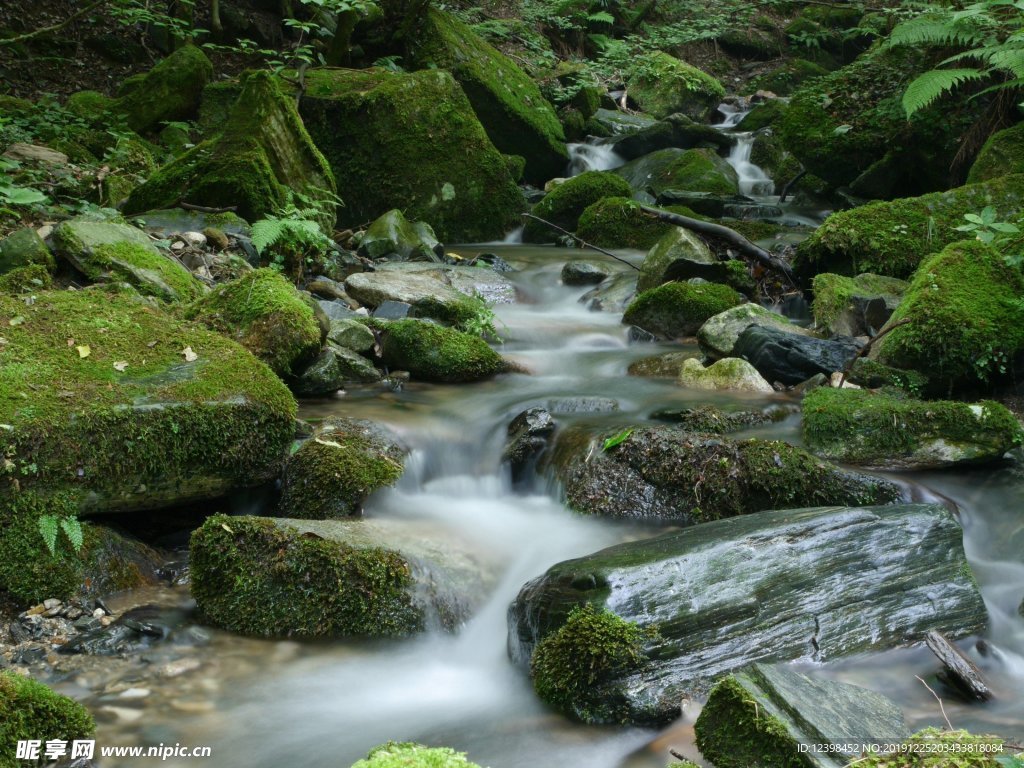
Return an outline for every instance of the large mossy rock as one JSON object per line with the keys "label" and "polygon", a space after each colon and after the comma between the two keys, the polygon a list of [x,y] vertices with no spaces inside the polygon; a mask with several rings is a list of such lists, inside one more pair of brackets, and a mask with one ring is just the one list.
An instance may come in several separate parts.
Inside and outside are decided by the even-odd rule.
{"label": "large mossy rock", "polygon": [[[723,679],[715,685],[695,725],[697,747],[718,768],[775,768],[779,766],[800,766],[808,768],[832,768],[839,762],[859,757],[857,753],[844,752],[852,744],[870,744],[900,740],[909,735],[900,708],[886,697],[862,687],[808,676],[783,665],[754,664]],[[817,745],[816,749],[806,750],[807,745]]]}
{"label": "large mossy rock", "polygon": [[18,768],[25,763],[15,758],[19,742],[34,740],[44,745],[50,741],[60,741],[69,744],[76,740],[93,739],[96,727],[92,717],[84,706],[66,696],[59,694],[44,684],[13,672],[1,671],[0,676],[0,768]]}
{"label": "large mossy rock", "polygon": [[695,272],[685,277],[701,277],[716,283],[715,277],[724,277],[724,263],[718,271],[718,262],[704,241],[696,234],[680,227],[673,227],[650,250],[641,265],[637,285],[637,292],[644,292],[676,278],[676,273],[682,268]]}
{"label": "large mossy rock", "polygon": [[928,376],[936,386],[952,387],[971,386],[1004,378],[1024,345],[1024,312],[1018,300],[1024,293],[1024,280],[1019,269],[1006,265],[1000,252],[978,241],[960,241],[952,244],[924,261],[918,269],[903,300],[890,319],[892,323],[909,320],[882,339],[878,352],[879,360],[897,368],[916,370]]}
{"label": "large mossy rock", "polygon": [[[608,172],[590,171],[571,178],[558,185],[541,200],[532,211],[534,215],[569,231],[575,231],[581,214],[591,205],[605,198],[630,196],[631,190],[629,183],[615,174]],[[559,236],[558,232],[533,219],[528,219],[523,232],[523,241],[528,242],[550,242]]]}
{"label": "large mossy rock", "polygon": [[614,518],[692,524],[771,509],[821,505],[871,505],[898,501],[901,492],[893,483],[863,474],[847,472],[785,442],[754,439],[737,441],[687,431],[674,426],[634,427],[620,443],[603,451],[603,440],[623,433],[611,431],[594,436],[581,426],[559,433],[549,464],[564,486],[568,505],[582,513]]}
{"label": "large mossy rock", "polygon": [[1024,173],[1024,123],[1019,123],[1011,127],[997,132],[988,138],[974,162],[967,177],[967,183],[976,183],[993,179],[1003,175]]}
{"label": "large mossy rock", "polygon": [[413,379],[445,383],[469,382],[487,378],[509,370],[507,362],[480,337],[425,320],[405,319],[393,321],[374,321],[374,326],[381,332],[382,360],[389,369],[408,371]]}
{"label": "large mossy rock", "polygon": [[128,126],[137,133],[149,133],[157,131],[167,122],[187,120],[195,116],[198,111],[203,89],[213,76],[213,65],[200,48],[192,45],[186,45],[173,52],[151,70],[125,95],[114,104],[114,109],[126,115]]}
{"label": "large mossy rock", "polygon": [[453,535],[442,535],[423,522],[394,520],[339,520],[321,521],[214,515],[193,534],[191,544],[192,593],[203,616],[217,626],[246,635],[283,638],[402,637],[436,627],[453,631],[479,607],[496,578],[492,568]]}
{"label": "large mossy rock", "polygon": [[468,761],[464,753],[460,753],[446,747],[429,747],[411,742],[401,743],[390,742],[372,750],[367,757],[354,763],[350,768],[481,768],[476,764]]}
{"label": "large mossy rock", "polygon": [[526,158],[525,179],[538,184],[563,174],[568,161],[563,130],[553,107],[545,100],[537,86],[515,63],[450,14],[435,8],[429,8],[410,45],[411,62],[420,68],[435,67],[449,71],[462,88],[490,139],[501,153]]}
{"label": "large mossy rock", "polygon": [[738,339],[746,329],[754,325],[777,328],[787,333],[809,336],[810,332],[805,328],[795,325],[782,315],[755,303],[743,303],[726,310],[708,319],[698,330],[697,337],[702,351],[714,360],[734,356],[735,347]]}
{"label": "large mossy rock", "polygon": [[987,181],[912,198],[873,203],[833,214],[807,239],[798,244],[793,266],[797,274],[807,281],[817,273],[828,272],[851,276],[864,271],[905,279],[910,276],[925,257],[962,238],[956,227],[964,224],[964,215],[993,206],[999,221],[1015,221],[1024,211],[1024,174],[1011,174]]}
{"label": "large mossy rock", "polygon": [[870,273],[863,273],[852,278],[827,272],[815,276],[812,282],[813,300],[812,310],[815,324],[822,333],[850,336],[875,335],[883,328],[908,288],[908,284],[903,280]]}
{"label": "large mossy rock", "polygon": [[[606,248],[628,248],[648,250],[674,227],[644,213],[639,203],[628,197],[610,197],[602,199],[586,208],[579,219],[576,234],[588,243]],[[688,209],[675,206],[665,209],[690,216],[695,214]]]}
{"label": "large mossy rock", "polygon": [[286,376],[297,372],[302,363],[310,361],[321,349],[321,331],[312,307],[286,278],[272,269],[266,268],[250,272],[237,279],[221,285],[188,308],[187,315],[235,340],[268,365],[278,376]]}
{"label": "large mossy rock", "polygon": [[[715,679],[755,662],[808,658],[822,662],[866,651],[888,649],[921,640],[933,628],[957,638],[981,630],[987,624],[986,608],[964,555],[961,527],[947,510],[937,505],[915,504],[874,508],[824,508],[766,512],[714,522],[608,548],[582,558],[559,563],[523,587],[509,611],[509,647],[513,659],[525,664],[541,641],[564,626],[573,611],[587,605],[610,612],[652,635],[642,644],[646,659],[628,666],[585,693],[578,704],[597,703],[607,708],[603,721],[661,724],[678,716],[680,698],[704,694]],[[603,647],[594,644],[564,663],[585,671]]]}
{"label": "large mossy rock", "polygon": [[55,267],[54,257],[34,228],[27,227],[15,231],[8,236],[0,240],[0,275],[15,269],[36,265],[41,265],[51,272]]}
{"label": "large mossy rock", "polygon": [[126,282],[143,294],[153,296],[169,302],[191,301],[201,296],[206,288],[181,264],[160,252],[145,233],[138,229],[124,224],[90,221],[86,219],[72,219],[58,225],[53,232],[53,241],[56,253],[93,282]]}
{"label": "large mossy rock", "polygon": [[286,461],[282,478],[282,492],[278,510],[281,515],[289,518],[324,519],[358,516],[366,499],[376,490],[392,485],[400,478],[407,450],[394,435],[370,421],[351,419],[331,419],[319,426],[312,438],[305,443]]}
{"label": "large mossy rock", "polygon": [[275,476],[293,433],[294,399],[270,370],[239,345],[200,326],[179,321],[132,296],[95,289],[39,293],[33,305],[0,295],[0,318],[4,318],[4,364],[0,368],[0,424],[8,425],[4,444],[18,484],[4,481],[0,496],[19,492],[72,493],[84,512],[117,512],[156,509],[224,495],[230,490],[260,484]]}
{"label": "large mossy rock", "polygon": [[386,258],[413,261],[439,261],[443,249],[430,225],[425,222],[408,220],[399,209],[392,209],[373,221],[359,240],[359,254],[369,259],[379,259]]}
{"label": "large mossy rock", "polygon": [[628,162],[613,171],[627,180],[635,192],[646,192],[657,197],[670,190],[677,191],[703,193],[722,196],[737,195],[739,190],[737,173],[727,161],[711,149],[683,149],[669,148],[657,151]]}
{"label": "large mossy rock", "polygon": [[627,75],[628,94],[640,105],[641,110],[660,120],[678,112],[696,121],[706,121],[712,114],[726,92],[723,87],[713,76],[660,50],[638,58]]}
{"label": "large mossy rock", "polygon": [[636,159],[662,149],[673,148],[687,149],[698,147],[715,147],[720,152],[727,152],[735,143],[735,139],[725,132],[694,120],[682,114],[673,114],[639,130],[619,136],[608,142],[613,148],[616,154],[627,161]]}
{"label": "large mossy rock", "polygon": [[702,282],[697,284],[672,282],[664,284],[640,293],[627,307],[623,317],[623,323],[634,325],[660,337],[670,339],[693,335],[710,318],[742,302],[742,297],[733,289],[724,285]]}
{"label": "large mossy rock", "polygon": [[949,401],[924,401],[858,390],[819,388],[807,394],[802,403],[803,435],[809,450],[832,460],[878,469],[932,469],[958,464],[991,462],[1002,458],[1004,454],[1024,442],[1024,433],[1018,420],[1002,405],[988,400],[975,404]]}
{"label": "large mossy rock", "polygon": [[299,113],[342,185],[345,206],[339,209],[339,226],[358,226],[398,207],[408,219],[428,222],[440,239],[451,242],[481,241],[500,237],[515,226],[524,203],[503,155],[496,149],[475,116],[468,99],[451,75],[437,69],[404,74],[382,70],[308,69]]}
{"label": "large mossy rock", "polygon": [[256,221],[283,208],[297,194],[307,200],[302,206],[319,208],[317,220],[325,232],[331,232],[335,223],[336,184],[331,168],[307,132],[297,112],[293,98],[282,91],[278,80],[268,72],[253,72],[246,77],[242,89],[218,135],[198,145],[160,169],[144,184],[133,191],[125,204],[125,212],[132,213],[174,207],[181,201],[218,208],[233,208],[247,221]]}
{"label": "large mossy rock", "polygon": [[736,358],[724,358],[705,368],[697,359],[688,359],[682,364],[677,381],[679,385],[685,388],[714,391],[727,390],[769,394],[774,393],[774,389],[751,364],[744,360]]}

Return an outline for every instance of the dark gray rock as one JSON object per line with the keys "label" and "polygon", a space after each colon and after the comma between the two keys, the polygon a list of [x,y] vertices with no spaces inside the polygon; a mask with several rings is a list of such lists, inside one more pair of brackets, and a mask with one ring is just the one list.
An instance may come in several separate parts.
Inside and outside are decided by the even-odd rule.
{"label": "dark gray rock", "polygon": [[539,460],[549,445],[555,429],[556,424],[550,412],[540,407],[535,407],[522,412],[511,421],[508,427],[508,440],[501,460],[510,465],[511,478],[514,485],[520,485],[532,477]]}
{"label": "dark gray rock", "polygon": [[574,260],[566,263],[561,270],[561,281],[568,286],[593,285],[599,284],[611,274],[611,270],[605,265],[583,260]]}
{"label": "dark gray rock", "polygon": [[317,358],[302,370],[291,384],[292,392],[300,397],[320,397],[330,395],[343,388],[345,384],[351,382],[366,383],[378,381],[383,377],[370,360],[351,350],[329,342]]}
{"label": "dark gray rock", "polygon": [[677,148],[686,149],[698,147],[713,147],[721,154],[726,154],[735,143],[735,138],[715,128],[697,122],[682,114],[674,114],[651,125],[642,128],[634,133],[621,136],[610,142],[617,154],[626,160],[633,160],[655,151],[667,148]]}
{"label": "dark gray rock", "polygon": [[844,370],[863,345],[851,338],[824,340],[786,332],[773,327],[751,325],[740,334],[733,349],[733,355],[747,360],[770,382],[778,381],[786,385],[798,384],[820,373],[829,376],[834,372]]}
{"label": "dark gray rock", "polygon": [[409,317],[412,307],[409,303],[399,301],[385,300],[373,310],[373,317],[386,320],[397,320]]}

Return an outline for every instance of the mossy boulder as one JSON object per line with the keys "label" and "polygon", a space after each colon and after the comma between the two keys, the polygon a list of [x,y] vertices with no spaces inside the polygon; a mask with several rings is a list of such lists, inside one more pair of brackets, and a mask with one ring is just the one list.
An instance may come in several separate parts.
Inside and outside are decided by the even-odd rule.
{"label": "mossy boulder", "polygon": [[639,57],[625,76],[629,94],[639,105],[641,110],[659,119],[675,113],[681,113],[694,120],[705,121],[712,115],[725,93],[723,86],[715,78],[699,69],[664,52],[658,51]]}
{"label": "mossy boulder", "polygon": [[1024,123],[1019,123],[1011,127],[997,132],[988,138],[971,167],[967,179],[967,183],[976,183],[993,179],[1003,175],[1024,173]]}
{"label": "mossy boulder", "polygon": [[190,119],[197,113],[203,88],[211,80],[214,66],[199,47],[187,45],[176,50],[148,72],[130,92],[118,99],[113,109],[126,115],[128,126],[138,133],[150,133],[158,130],[164,122]]}
{"label": "mossy boulder", "polygon": [[376,490],[394,484],[401,475],[407,450],[393,435],[371,422],[352,419],[333,419],[319,426],[313,438],[304,443],[286,462],[282,479],[282,493],[278,509],[283,516],[291,518],[326,519],[361,515],[363,502]]}
{"label": "mossy boulder", "polygon": [[746,132],[755,131],[771,126],[780,121],[786,111],[788,104],[784,99],[769,99],[754,106],[742,119],[737,126],[737,130]]}
{"label": "mossy boulder", "polygon": [[301,398],[330,397],[350,383],[370,383],[380,381],[383,377],[381,373],[368,358],[351,350],[328,341],[318,356],[289,379],[289,386],[296,396]]}
{"label": "mossy boulder", "polygon": [[12,672],[0,671],[0,756],[0,768],[18,768],[24,762],[15,758],[19,741],[37,740],[45,745],[48,741],[58,740],[69,744],[74,740],[94,739],[96,727],[94,720],[85,707],[66,696],[59,694],[44,684]]}
{"label": "mossy boulder", "polygon": [[25,492],[72,493],[82,512],[118,512],[154,509],[222,496],[230,490],[260,484],[275,476],[293,433],[294,400],[269,369],[239,345],[197,325],[185,323],[140,301],[137,295],[94,289],[40,292],[32,305],[0,295],[0,316],[5,324],[4,366],[0,367],[0,423],[10,426],[4,440],[9,465],[0,488],[0,498]]}
{"label": "mossy boulder", "polygon": [[[608,172],[589,171],[569,179],[557,186],[538,203],[533,210],[533,214],[568,231],[575,231],[582,213],[591,205],[604,198],[627,197],[632,193],[629,183],[616,174]],[[526,222],[522,238],[526,242],[549,242],[559,236],[557,232],[537,221],[530,219]]]}
{"label": "mossy boulder", "polygon": [[[674,227],[643,212],[639,203],[627,197],[612,197],[602,199],[586,208],[579,218],[576,234],[588,243],[606,248],[629,248],[647,250],[653,246]],[[695,215],[691,210],[678,206],[670,206],[667,210],[689,216]]]}
{"label": "mossy boulder", "polygon": [[75,219],[60,223],[53,231],[53,241],[56,253],[92,282],[126,282],[144,295],[153,296],[168,302],[180,302],[191,301],[203,295],[205,288],[184,266],[158,250],[147,235],[139,229],[124,224]]}
{"label": "mossy boulder", "polygon": [[52,283],[52,276],[46,267],[41,264],[35,264],[28,266],[18,267],[0,275],[0,293],[14,295],[47,289]]}
{"label": "mossy boulder", "polygon": [[450,72],[461,86],[491,141],[503,154],[520,156],[526,159],[525,178],[534,183],[541,183],[563,173],[568,161],[563,130],[553,107],[545,100],[537,86],[514,62],[449,13],[430,7],[408,47],[411,61],[418,68],[436,67]]}
{"label": "mossy boulder", "polygon": [[1004,768],[1006,762],[1000,759],[1005,752],[1003,739],[993,735],[976,735],[963,730],[945,730],[929,727],[911,735],[898,749],[885,754],[872,754],[861,759],[858,765],[867,768],[946,768],[951,762],[950,755],[956,755],[957,768]]}
{"label": "mossy boulder", "polygon": [[679,385],[685,388],[716,391],[724,390],[772,394],[774,389],[751,364],[744,360],[736,358],[724,358],[705,368],[697,359],[686,360],[682,365],[678,378]]}
{"label": "mossy boulder", "polygon": [[345,282],[345,290],[354,299],[367,307],[376,308],[387,301],[399,302],[411,305],[413,315],[419,317],[429,317],[456,325],[463,323],[472,318],[479,307],[479,301],[428,273],[392,268],[350,275]]}
{"label": "mossy boulder", "polygon": [[999,221],[1015,221],[1024,211],[1024,174],[1011,174],[990,180],[911,198],[873,203],[832,214],[812,235],[797,246],[793,269],[805,280],[820,272],[854,275],[860,272],[870,272],[904,279],[909,277],[925,257],[964,237],[955,229],[964,223],[964,215],[993,206]]}
{"label": "mossy boulder", "polygon": [[898,279],[870,273],[863,273],[852,278],[823,272],[813,278],[812,284],[813,298],[812,311],[816,326],[824,333],[851,336],[867,335],[872,336],[882,329],[908,288],[908,283]]}
{"label": "mossy boulder", "polygon": [[0,275],[15,269],[32,265],[41,265],[51,272],[55,267],[54,257],[34,228],[26,227],[15,231],[6,237],[0,240]]}
{"label": "mossy boulder", "polygon": [[626,163],[613,171],[628,181],[632,189],[637,192],[646,192],[656,197],[670,190],[705,193],[726,196],[738,194],[738,175],[730,164],[713,150],[701,148],[685,150],[666,148],[652,153]]}
{"label": "mossy boulder", "polygon": [[480,337],[425,320],[406,319],[394,321],[374,321],[374,325],[381,331],[382,360],[389,369],[408,371],[414,379],[446,383],[468,382],[487,378],[508,370],[508,364]]}
{"label": "mossy boulder", "polygon": [[345,206],[339,209],[339,226],[358,226],[398,207],[408,219],[427,222],[441,240],[452,242],[482,241],[499,237],[515,226],[524,204],[504,156],[496,149],[476,117],[464,92],[449,74],[438,69],[402,74],[383,70],[312,69],[305,72],[305,88],[299,109],[312,136],[345,186]]}
{"label": "mossy boulder", "polygon": [[704,435],[669,425],[628,429],[626,438],[613,447],[602,451],[603,440],[623,433],[623,429],[595,433],[579,426],[560,432],[549,462],[553,472],[564,484],[568,504],[580,513],[612,518],[693,524],[765,510],[830,504],[843,505],[877,504],[897,501],[901,493],[896,485],[885,480],[842,470],[784,442],[755,439],[737,441]]}
{"label": "mossy boulder", "polygon": [[789,60],[778,67],[758,76],[749,82],[747,90],[753,92],[760,90],[769,91],[780,96],[789,96],[794,90],[807,81],[822,77],[828,74],[828,70],[819,64],[805,59],[796,58]]}
{"label": "mossy boulder", "polygon": [[924,261],[918,269],[903,300],[891,318],[891,322],[910,321],[890,332],[880,343],[879,360],[895,367],[919,371],[930,378],[934,386],[952,388],[991,382],[1007,376],[1017,356],[1024,347],[1024,312],[1018,298],[1024,294],[1024,280],[1019,269],[1007,266],[1001,253],[977,240],[954,243]]}
{"label": "mossy boulder", "polygon": [[790,333],[805,335],[810,335],[810,331],[794,324],[781,315],[755,303],[744,303],[728,309],[708,319],[698,330],[697,337],[702,351],[715,360],[732,356],[737,340],[747,328],[753,325],[776,327]]}
{"label": "mossy boulder", "polygon": [[633,160],[656,151],[668,148],[714,147],[720,152],[727,152],[735,143],[735,138],[718,129],[691,119],[681,114],[674,114],[652,124],[616,137],[609,142],[616,154],[626,160]]}
{"label": "mossy boulder", "polygon": [[391,258],[396,260],[423,261],[440,261],[440,253],[443,249],[430,225],[421,221],[409,221],[397,208],[387,212],[372,222],[359,241],[358,254],[371,259]]}
{"label": "mossy boulder", "polygon": [[278,79],[268,72],[253,72],[246,77],[240,96],[234,104],[219,135],[201,143],[159,170],[143,185],[132,191],[124,207],[126,213],[139,213],[155,209],[173,208],[181,201],[218,208],[232,206],[243,219],[255,221],[284,207],[296,192],[309,201],[304,207],[318,207],[317,221],[325,232],[331,232],[335,221],[336,183],[331,169],[306,130],[296,110],[293,98],[282,91]]}
{"label": "mossy boulder", "polygon": [[811,451],[828,459],[878,469],[930,469],[962,464],[975,464],[995,461],[1024,442],[1024,431],[1016,418],[1003,406],[990,400],[974,404],[950,401],[923,401],[905,397],[859,390],[820,388],[806,394],[802,404],[804,440]]}
{"label": "mossy boulder", "polygon": [[272,269],[266,268],[250,272],[235,280],[222,284],[187,309],[187,315],[235,340],[268,365],[279,377],[297,372],[298,366],[314,357],[321,348],[321,331],[312,307],[287,279]]}
{"label": "mossy boulder", "polygon": [[246,635],[283,638],[404,637],[432,627],[454,630],[480,606],[495,577],[493,570],[452,535],[443,535],[411,520],[339,520],[317,521],[214,515],[191,536],[192,593],[203,616],[214,625]]}
{"label": "mossy boulder", "polygon": [[742,297],[733,289],[724,285],[704,282],[696,283],[666,283],[641,293],[628,306],[623,317],[623,322],[643,329],[660,337],[670,339],[693,335],[710,318],[742,302]]}
{"label": "mossy boulder", "polygon": [[[716,273],[717,260],[703,240],[692,231],[673,226],[649,251],[640,267],[640,275],[637,282],[637,292],[643,292],[674,279],[696,277],[715,281],[715,277],[725,277]],[[682,269],[694,272],[683,276],[675,273]],[[705,270],[716,274],[704,274]]]}
{"label": "mossy boulder", "polygon": [[350,768],[481,768],[477,764],[469,762],[464,754],[445,747],[429,747],[419,744],[390,742],[371,750],[367,757],[354,763]]}

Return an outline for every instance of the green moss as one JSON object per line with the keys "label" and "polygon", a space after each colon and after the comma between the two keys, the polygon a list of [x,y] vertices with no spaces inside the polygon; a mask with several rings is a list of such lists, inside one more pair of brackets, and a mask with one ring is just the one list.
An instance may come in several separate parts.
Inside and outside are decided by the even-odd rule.
{"label": "green moss", "polygon": [[76,116],[92,122],[106,119],[107,115],[113,108],[116,101],[98,91],[81,91],[70,95],[66,100],[65,107],[67,111]]}
{"label": "green moss", "polygon": [[44,745],[47,741],[58,740],[66,742],[94,738],[96,727],[92,717],[84,706],[67,697],[57,693],[45,685],[30,678],[9,672],[0,672],[0,768],[17,768],[25,763],[14,758],[19,740],[40,740]]}
{"label": "green moss", "polygon": [[395,483],[402,474],[401,454],[392,456],[376,451],[357,435],[332,433],[323,439],[313,439],[306,442],[286,463],[279,507],[283,515],[294,518],[327,519],[361,514],[363,503],[372,492]]}
{"label": "green moss", "polygon": [[[606,248],[630,248],[646,250],[652,247],[673,227],[644,213],[637,202],[627,197],[613,197],[603,199],[587,207],[580,216],[576,234],[590,244]],[[693,211],[681,206],[673,206],[664,209],[687,216],[696,217]]]}
{"label": "green moss", "polygon": [[627,84],[630,96],[636,100],[642,110],[659,119],[675,113],[682,113],[696,120],[708,118],[725,94],[724,88],[716,79],[697,68],[660,51],[656,51],[639,58],[627,76]]}
{"label": "green moss", "polygon": [[991,735],[975,735],[963,730],[942,731],[936,728],[926,728],[910,736],[904,743],[904,748],[888,754],[870,755],[858,761],[857,765],[866,768],[999,768],[1005,764],[999,760],[1005,755],[1002,738]]}
{"label": "green moss", "polygon": [[928,377],[920,372],[900,369],[866,358],[859,358],[854,363],[849,378],[851,382],[865,387],[874,388],[891,387],[905,392],[913,396],[920,396],[928,387]]}
{"label": "green moss", "polygon": [[624,701],[602,689],[602,684],[613,678],[642,668],[646,660],[644,645],[651,635],[634,622],[627,621],[607,610],[598,611],[592,604],[572,609],[562,626],[538,642],[531,660],[531,670],[535,689],[540,698],[561,712],[588,723],[625,722]]}
{"label": "green moss", "polygon": [[722,284],[706,283],[695,284],[685,283],[667,283],[643,292],[630,303],[623,316],[623,323],[637,326],[652,333],[669,338],[692,335],[707,319],[741,303],[743,299],[731,288]]}
{"label": "green moss", "polygon": [[901,297],[907,289],[907,283],[898,279],[870,273],[864,273],[852,278],[830,273],[823,273],[814,277],[812,284],[814,298],[812,308],[815,323],[820,328],[831,329],[841,313],[847,309],[852,298],[857,297],[866,298],[890,296]]}
{"label": "green moss", "polygon": [[770,91],[780,96],[788,96],[799,86],[803,83],[828,74],[828,70],[816,63],[802,59],[797,58],[788,61],[777,68],[757,77],[749,82],[747,90],[753,92],[760,90]]}
{"label": "green moss", "polygon": [[756,131],[777,123],[785,113],[788,104],[783,100],[779,99],[770,99],[754,107],[740,122],[737,126],[738,131]]}
{"label": "green moss", "polygon": [[844,275],[870,272],[902,278],[910,276],[924,258],[964,236],[954,228],[964,223],[963,214],[977,212],[990,205],[996,209],[998,221],[1015,221],[1024,211],[1024,174],[1012,174],[988,181],[912,198],[873,203],[832,214],[809,238],[798,245],[794,263],[795,270],[806,279],[820,272],[832,272]]}
{"label": "green moss", "polygon": [[99,246],[92,251],[86,276],[92,281],[106,281],[113,278],[123,280],[134,286],[142,294],[155,296],[169,302],[194,300],[203,294],[203,286],[182,266],[169,258],[132,243],[117,243]]}
{"label": "green moss", "polygon": [[412,581],[409,564],[396,552],[376,548],[360,549],[316,536],[303,536],[293,529],[266,518],[213,515],[193,534],[191,542],[192,592],[203,615],[217,626],[252,636],[311,638],[315,637],[404,636],[420,630],[423,623],[408,594]]}
{"label": "green moss", "polygon": [[956,453],[959,460],[992,460],[1024,442],[1024,433],[1015,417],[1003,406],[990,400],[975,404],[947,401],[923,401],[860,390],[841,390],[824,387],[808,392],[802,403],[804,440],[813,451],[828,458],[849,463],[876,466],[892,466],[937,442],[941,443],[943,454]]}
{"label": "green moss", "polygon": [[46,289],[52,284],[52,278],[49,271],[44,265],[36,264],[28,266],[16,268],[0,276],[0,292],[12,295]]}
{"label": "green moss", "polygon": [[204,138],[210,138],[218,135],[226,122],[242,90],[242,84],[235,80],[210,82],[202,91],[198,122],[199,131]]}
{"label": "green moss", "polygon": [[472,381],[490,377],[509,369],[504,360],[479,337],[422,320],[407,319],[389,322],[374,321],[373,325],[383,331],[382,347],[384,364],[394,370],[406,370],[417,380],[453,383]]}
{"label": "green moss", "polygon": [[512,60],[501,53],[452,15],[431,7],[410,46],[411,59],[421,68],[433,65],[451,72],[464,91],[491,141],[502,153],[526,157],[526,178],[536,184],[560,175],[568,161],[564,133],[553,108],[543,97],[536,85]]}
{"label": "green moss", "polygon": [[[53,597],[64,599],[79,592],[83,577],[82,559],[67,546],[60,546],[55,557],[48,550],[39,529],[39,518],[47,514],[60,518],[77,515],[77,504],[73,494],[61,493],[49,499],[27,491],[12,500],[0,500],[0,519],[4,523],[0,539],[0,594],[7,594],[19,604],[29,604]],[[91,531],[87,525],[84,530],[89,540]]]}
{"label": "green moss", "polygon": [[975,183],[990,180],[1004,175],[1024,173],[1024,123],[1019,123],[1011,127],[997,132],[988,138],[974,162],[967,177],[967,183]]}
{"label": "green moss", "polygon": [[236,340],[271,367],[279,376],[288,375],[319,352],[321,339],[320,330],[312,309],[289,281],[272,269],[266,268],[250,272],[235,280],[223,284],[188,308],[187,315]]}
{"label": "green moss", "polygon": [[[604,198],[619,197],[627,197],[632,193],[628,181],[613,173],[590,171],[569,179],[557,186],[541,200],[533,210],[534,215],[551,222],[569,231],[575,231],[581,214],[591,205]],[[557,236],[551,229],[542,224],[531,219],[527,221],[523,235],[524,240],[528,242],[538,242],[549,241]]]}
{"label": "green moss", "polygon": [[156,132],[164,121],[183,120],[192,117],[197,112],[203,87],[209,82],[213,74],[213,65],[199,47],[187,45],[178,49],[158,64],[133,88],[116,103],[115,108],[126,115],[129,127],[140,133]]}
{"label": "green moss", "polygon": [[366,759],[357,761],[351,768],[481,768],[474,763],[470,763],[464,754],[445,747],[433,748],[418,744],[390,742],[372,750]]}
{"label": "green moss", "polygon": [[302,116],[337,177],[346,183],[346,205],[339,210],[339,226],[358,227],[392,209],[400,208],[408,219],[428,222],[440,239],[450,242],[475,242],[499,237],[517,224],[523,205],[522,195],[513,180],[504,156],[492,145],[461,89],[448,73],[436,70],[399,74],[378,69],[364,70],[319,69],[306,71],[306,88],[300,107]]}
{"label": "green moss", "polygon": [[936,385],[948,387],[967,386],[997,380],[1008,374],[1013,360],[1024,346],[1024,318],[1019,298],[1024,292],[1024,278],[1019,270],[1007,266],[999,252],[977,241],[964,241],[953,244],[922,262],[905,297],[891,318],[891,324],[906,319],[909,323],[893,330],[880,343],[879,360],[896,367],[916,370],[927,375]]}
{"label": "green moss", "polygon": [[738,176],[730,164],[711,149],[680,150],[674,147],[655,151],[622,165],[614,172],[629,181],[632,189],[639,192],[647,192],[656,197],[669,190],[678,190],[690,192],[703,192],[715,195],[734,195],[738,193]]}
{"label": "green moss", "polygon": [[56,266],[53,255],[34,229],[30,227],[25,227],[14,232],[0,241],[0,274],[4,273],[19,267],[41,264],[47,271],[52,272]]}

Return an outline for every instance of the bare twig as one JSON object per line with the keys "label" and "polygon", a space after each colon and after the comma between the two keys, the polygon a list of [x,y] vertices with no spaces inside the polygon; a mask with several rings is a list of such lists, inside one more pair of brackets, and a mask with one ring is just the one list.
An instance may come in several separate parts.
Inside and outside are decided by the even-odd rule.
{"label": "bare twig", "polygon": [[841,389],[853,367],[857,360],[867,355],[870,350],[875,343],[896,328],[906,325],[912,322],[910,318],[905,318],[885,327],[868,341],[851,359],[842,372],[837,388]]}
{"label": "bare twig", "polygon": [[31,32],[12,37],[0,38],[0,46],[11,45],[31,40],[49,33],[59,31],[84,15],[106,4],[110,0],[95,0],[58,23],[37,29]]}
{"label": "bare twig", "polygon": [[583,247],[588,248],[608,256],[639,271],[638,267],[608,251],[588,243],[573,233],[553,223],[531,214],[523,213],[522,216],[535,220],[572,238]]}
{"label": "bare twig", "polygon": [[941,713],[948,728],[951,731],[955,730],[947,716],[941,699],[929,685],[919,676],[915,675],[915,677],[933,696],[938,702]]}
{"label": "bare twig", "polygon": [[238,210],[237,206],[215,207],[210,207],[193,204],[182,201],[177,204],[183,209],[202,213],[215,214],[230,212],[235,212]]}
{"label": "bare twig", "polygon": [[780,193],[779,203],[784,203],[792,187],[802,179],[808,172],[806,169],[802,169],[798,174],[784,184]]}

